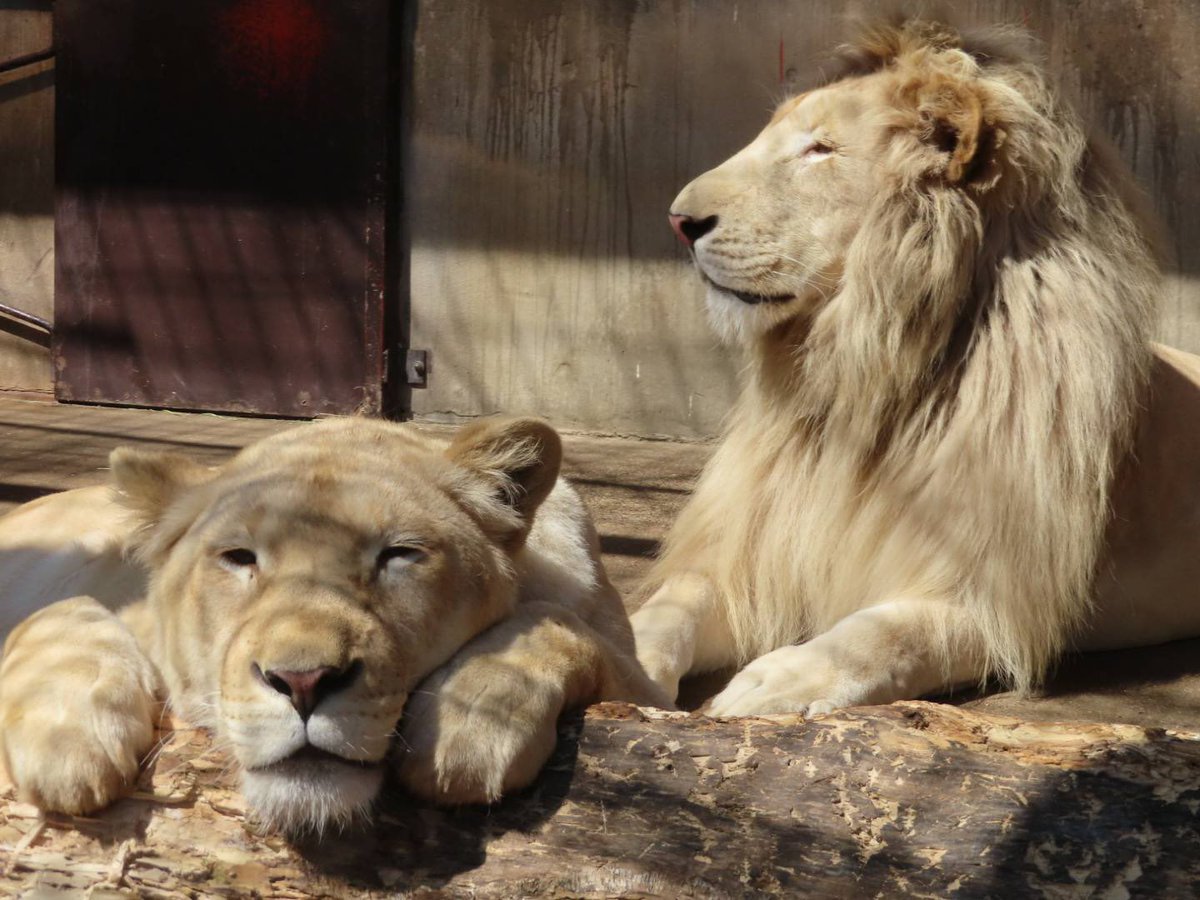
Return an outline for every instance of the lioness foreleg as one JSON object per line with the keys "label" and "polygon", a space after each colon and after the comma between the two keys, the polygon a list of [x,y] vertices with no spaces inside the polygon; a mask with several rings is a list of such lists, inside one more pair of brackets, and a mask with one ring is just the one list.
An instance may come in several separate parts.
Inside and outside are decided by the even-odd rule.
{"label": "lioness foreleg", "polygon": [[963,606],[936,600],[900,599],[874,606],[850,615],[829,630],[802,644],[782,647],[751,662],[710,703],[704,712],[716,716],[787,713],[814,715],[849,706],[887,703],[902,699],[914,699],[939,690],[982,679],[985,670],[982,645]]}
{"label": "lioness foreleg", "polygon": [[555,747],[559,714],[570,708],[606,698],[661,705],[664,697],[633,661],[569,610],[547,602],[520,605],[516,613],[468,643],[456,656],[426,679],[410,697],[400,729],[400,778],[416,794],[444,804],[485,803],[532,783]]}
{"label": "lioness foreleg", "polygon": [[140,763],[153,744],[153,715],[158,687],[158,674],[121,620],[91,597],[78,597],[56,602],[23,621],[8,638],[0,666],[0,758],[23,799],[45,810],[80,815],[100,808],[133,789]]}

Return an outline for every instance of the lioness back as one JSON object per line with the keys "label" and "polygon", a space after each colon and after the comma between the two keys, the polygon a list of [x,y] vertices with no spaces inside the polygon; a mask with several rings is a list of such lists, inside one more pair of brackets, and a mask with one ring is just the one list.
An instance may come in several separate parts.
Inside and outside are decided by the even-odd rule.
{"label": "lioness back", "polygon": [[144,596],[146,585],[144,570],[128,563],[124,551],[134,524],[115,500],[108,486],[101,485],[44,497],[25,504],[0,518],[0,643],[21,620],[55,601],[87,593],[113,610]]}

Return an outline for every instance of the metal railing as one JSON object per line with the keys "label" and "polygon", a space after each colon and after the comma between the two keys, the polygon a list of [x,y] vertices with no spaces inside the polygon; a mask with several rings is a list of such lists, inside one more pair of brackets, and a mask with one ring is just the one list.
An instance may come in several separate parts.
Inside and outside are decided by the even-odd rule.
{"label": "metal railing", "polygon": [[16,308],[4,303],[0,303],[0,314],[4,315],[44,331],[49,334],[53,334],[53,325],[49,320],[28,312]]}
{"label": "metal railing", "polygon": [[0,75],[53,58],[56,52],[55,47],[51,46],[43,50],[35,53],[19,56],[0,62]]}

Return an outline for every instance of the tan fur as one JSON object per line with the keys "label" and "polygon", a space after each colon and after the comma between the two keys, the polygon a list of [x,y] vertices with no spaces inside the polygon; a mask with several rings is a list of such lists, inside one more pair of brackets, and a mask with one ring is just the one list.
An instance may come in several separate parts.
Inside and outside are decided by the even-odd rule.
{"label": "tan fur", "polygon": [[[362,419],[332,421],[288,431],[247,448],[225,466],[209,470],[177,455],[118,449],[112,456],[112,485],[68,492],[27,505],[0,521],[6,624],[43,606],[9,634],[0,668],[0,756],[24,797],[45,809],[85,814],[128,792],[152,740],[154,699],[163,693],[187,719],[212,729],[243,770],[243,789],[260,819],[291,832],[343,823],[370,807],[397,730],[399,775],[412,790],[441,802],[487,802],[532,780],[554,746],[557,718],[564,708],[601,698],[667,702],[636,664],[628,621],[599,561],[597,537],[577,496],[558,476],[562,445],[553,430],[537,420],[487,420],[462,430],[448,446],[399,425]],[[325,687],[304,718],[281,674],[326,672]],[[132,551],[141,567],[121,559]]]}
{"label": "tan fur", "polygon": [[[884,702],[995,676],[1022,690],[1035,686],[1072,639],[1094,627],[1092,599],[1117,472],[1128,453],[1153,358],[1148,340],[1160,275],[1131,203],[1128,184],[1049,85],[1024,36],[1006,30],[968,38],[937,24],[913,22],[872,27],[846,54],[845,77],[786,104],[753,144],[682,190],[671,212],[717,223],[693,248],[716,329],[747,352],[746,382],[721,445],[673,529],[650,586],[659,589],[634,617],[640,659],[670,693],[685,673],[753,661],[712,704],[714,712],[819,711],[851,703]],[[1178,636],[1196,623],[1190,612],[1163,630]]]}

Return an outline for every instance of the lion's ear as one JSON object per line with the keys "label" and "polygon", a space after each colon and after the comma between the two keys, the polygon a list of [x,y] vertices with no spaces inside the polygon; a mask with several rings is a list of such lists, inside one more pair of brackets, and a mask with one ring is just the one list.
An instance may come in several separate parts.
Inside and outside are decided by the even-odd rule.
{"label": "lion's ear", "polygon": [[481,420],[461,429],[446,450],[446,455],[466,477],[448,486],[452,494],[470,510],[493,537],[512,550],[522,545],[538,508],[557,483],[562,457],[562,444],[558,433],[542,420],[531,418]]}
{"label": "lion's ear", "polygon": [[218,470],[178,453],[159,451],[149,451],[128,447],[118,447],[109,455],[110,480],[118,502],[132,513],[138,530],[136,541],[140,552],[156,555],[156,550],[166,549],[177,537],[152,534],[163,521],[169,509],[189,490],[212,479]]}
{"label": "lion's ear", "polygon": [[947,183],[985,190],[994,185],[998,174],[996,153],[1003,140],[1003,132],[989,114],[981,88],[972,81],[939,74],[916,79],[906,90],[915,109],[915,129],[917,138],[939,156],[941,170]]}

